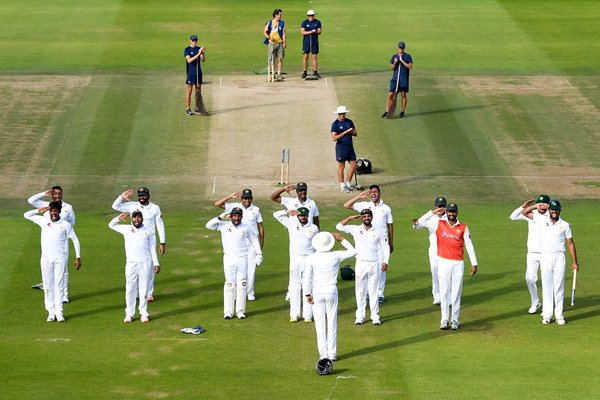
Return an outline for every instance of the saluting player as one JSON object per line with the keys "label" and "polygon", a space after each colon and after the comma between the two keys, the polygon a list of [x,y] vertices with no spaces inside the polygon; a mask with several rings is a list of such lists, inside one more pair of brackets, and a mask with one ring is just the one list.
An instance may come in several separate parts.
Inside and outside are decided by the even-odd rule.
{"label": "saluting player", "polygon": [[477,273],[477,261],[468,226],[460,222],[457,217],[458,213],[458,206],[454,203],[449,203],[446,209],[447,220],[432,217],[436,214],[439,218],[444,210],[438,208],[427,213],[419,219],[426,228],[435,230],[437,241],[438,263],[438,272],[440,288],[441,306],[441,320],[440,329],[445,330],[449,329],[449,303],[447,299],[451,299],[452,315],[450,326],[452,330],[458,330],[460,326],[459,320],[464,269],[464,249],[466,248],[472,266],[469,274],[473,275]]}
{"label": "saluting player", "polygon": [[319,231],[318,227],[310,222],[309,217],[309,210],[305,207],[301,207],[296,210],[281,210],[274,213],[273,215],[283,226],[287,228],[289,236],[289,255],[290,259],[289,272],[289,283],[288,287],[290,300],[290,322],[297,322],[300,317],[301,298],[303,298],[302,316],[305,322],[311,322],[313,317],[312,308],[305,296],[301,296],[302,282],[302,278],[304,273],[306,257],[315,252],[314,251],[311,240]]}
{"label": "saluting player", "polygon": [[[438,271],[437,239],[437,238],[435,229],[428,228],[430,245],[429,248],[429,260],[432,279],[432,287],[433,305],[440,305],[440,295]],[[434,204],[436,210],[431,218],[432,219],[438,219],[447,220],[445,209],[447,203],[444,197],[440,196],[435,199]],[[413,229],[419,230],[424,227],[422,219],[413,219],[412,222]]]}
{"label": "saluting player", "polygon": [[[355,255],[357,250],[341,235],[337,233],[321,232],[313,237],[312,244],[316,252],[307,257],[303,282],[303,286],[309,303],[313,305],[313,311],[320,359],[337,360],[337,322],[338,300],[337,279],[340,262]],[[336,241],[340,241],[346,251],[331,251]]]}
{"label": "saluting player", "polygon": [[[373,226],[381,233],[385,236],[389,245],[390,254],[394,251],[393,236],[394,236],[392,211],[388,205],[384,203],[381,197],[380,187],[377,185],[371,185],[369,189],[365,190],[358,195],[345,202],[343,207],[360,212],[365,209],[370,209],[373,215],[372,222]],[[385,287],[387,275],[387,270],[379,273],[379,286],[378,299],[380,303],[385,302]],[[384,255],[383,249],[380,248],[378,252],[378,260],[380,264],[383,263]],[[371,201],[358,201],[369,198]]]}
{"label": "saluting player", "polygon": [[[319,228],[319,211],[316,202],[308,197],[307,194],[308,188],[306,182],[300,182],[295,185],[290,185],[276,190],[271,196],[272,200],[285,206],[286,209],[291,210],[296,210],[301,207],[306,207],[309,211],[309,220]],[[296,191],[296,197],[282,197],[283,192],[289,193],[294,190]]]}
{"label": "saluting player", "polygon": [[[148,303],[146,295],[149,277],[155,273],[160,273],[160,268],[156,251],[156,246],[152,237],[155,232],[143,224],[143,213],[137,210],[131,213],[131,224],[121,225],[118,223],[127,219],[130,215],[127,211],[114,218],[108,224],[109,228],[123,235],[125,243],[126,259],[125,275],[126,277],[126,305],[124,323],[131,323],[135,314],[136,298],[139,297],[139,305],[140,321],[146,324],[149,320],[149,314],[147,309]],[[153,273],[149,272],[153,269]]]}
{"label": "saluting player", "polygon": [[[373,325],[381,325],[379,310],[378,294],[379,290],[379,276],[381,271],[387,271],[390,253],[390,248],[386,236],[372,225],[373,213],[370,209],[366,208],[357,215],[350,216],[341,221],[336,226],[336,230],[353,235],[356,251],[355,282],[355,291],[357,307],[355,325],[362,325],[365,320],[365,309],[368,292],[370,311],[370,317]],[[362,225],[346,225],[349,221],[362,220]],[[383,252],[383,261],[379,262],[379,251]]]}
{"label": "saluting player", "polygon": [[[61,203],[61,207],[60,216],[62,220],[68,222],[74,229],[75,221],[75,215],[73,207],[69,204],[63,201],[63,190],[60,186],[56,185],[44,192],[39,193],[32,196],[28,199],[28,203],[38,209],[49,206],[49,202],[41,199],[45,197],[50,198],[51,201],[56,201]],[[69,297],[68,286],[69,280],[68,263],[69,251],[68,240],[66,243],[65,252],[67,259],[67,263],[65,266],[65,270],[63,282],[63,303],[69,303]],[[43,289],[43,282],[34,286]]]}
{"label": "saluting player", "polygon": [[[253,204],[253,195],[251,189],[245,189],[240,192],[235,192],[215,202],[215,206],[230,212],[237,207],[243,209],[242,223],[248,225],[259,239],[261,250],[264,245],[264,232],[263,221],[260,208]],[[247,290],[247,299],[253,302],[256,298],[255,293],[256,257],[256,253],[253,246],[249,246],[248,257]],[[237,199],[235,198],[241,198],[241,202],[227,202],[227,200]]]}
{"label": "saluting player", "polygon": [[541,209],[547,207],[542,203],[533,204],[523,210],[522,214],[540,224],[542,228],[541,262],[542,292],[543,305],[542,310],[542,324],[546,325],[551,323],[553,313],[558,325],[566,325],[563,314],[565,267],[566,262],[565,253],[565,241],[569,249],[572,259],[572,269],[578,271],[579,267],[576,248],[573,239],[570,224],[561,218],[561,203],[557,200],[552,200],[549,204],[548,218],[541,213],[533,214],[534,209]]}
{"label": "saluting player", "polygon": [[[122,212],[127,212],[131,214],[135,211],[139,211],[142,213],[145,227],[152,233],[151,238],[153,242],[153,246],[156,247],[156,236],[155,232],[158,231],[158,235],[160,240],[159,253],[162,256],[166,251],[166,244],[165,229],[162,217],[162,213],[160,207],[156,204],[150,201],[150,193],[147,187],[142,187],[137,190],[138,202],[130,201],[129,197],[134,193],[134,189],[129,189],[121,194],[113,203],[112,208],[117,211]],[[154,270],[150,270],[150,275],[148,279],[147,299],[151,302],[155,300],[153,295],[154,289],[155,274]],[[153,262],[149,258],[148,263]]]}
{"label": "saluting player", "polygon": [[531,210],[533,214],[538,214],[548,217],[547,211],[550,201],[549,195],[544,194],[540,194],[536,199],[528,200],[521,206],[514,210],[510,216],[510,220],[523,220],[528,222],[528,235],[527,246],[526,269],[525,279],[531,298],[531,302],[528,314],[535,314],[541,305],[539,299],[537,288],[538,272],[541,261],[542,233],[543,223],[535,222],[533,218],[528,218],[522,214],[523,210],[533,204],[539,204],[536,209]]}
{"label": "saluting player", "polygon": [[[230,212],[226,211],[206,223],[206,228],[210,230],[217,230],[221,232],[222,243],[224,256],[223,259],[225,279],[224,290],[224,319],[232,319],[234,310],[234,301],[237,318],[242,319],[246,318],[245,311],[247,292],[247,269],[249,245],[253,246],[256,253],[256,264],[260,265],[263,260],[261,247],[257,237],[249,226],[242,222],[243,212],[241,208],[235,207]],[[228,216],[230,221],[221,221]]]}
{"label": "saluting player", "polygon": [[[63,284],[65,267],[68,261],[66,250],[70,238],[75,248],[75,266],[77,270],[81,267],[80,250],[80,244],[71,224],[60,217],[61,203],[57,201],[51,201],[48,206],[26,212],[24,217],[41,227],[41,257],[40,261],[44,291],[44,303],[48,314],[47,321],[51,322],[55,321],[64,322],[63,305]],[[43,215],[48,212],[49,218]]]}

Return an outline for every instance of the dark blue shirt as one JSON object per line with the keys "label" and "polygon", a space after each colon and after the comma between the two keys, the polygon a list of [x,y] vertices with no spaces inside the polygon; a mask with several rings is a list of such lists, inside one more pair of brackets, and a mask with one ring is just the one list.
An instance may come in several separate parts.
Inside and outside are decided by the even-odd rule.
{"label": "dark blue shirt", "polygon": [[[355,128],[352,120],[346,118],[342,121],[336,119],[332,124],[331,128],[331,132],[335,132],[335,133],[339,134],[351,128]],[[352,134],[346,134],[341,138],[337,140],[337,144],[352,146]]]}
{"label": "dark blue shirt", "polygon": [[[186,61],[186,70],[188,74],[191,72],[196,72],[196,68],[198,68],[198,72],[202,73],[201,72],[200,56],[198,58],[190,63],[187,63],[187,58]],[[193,47],[189,46],[184,49],[184,59],[188,56],[193,57],[197,55],[199,51],[201,46],[199,46]]]}
{"label": "dark blue shirt", "polygon": [[[320,21],[316,19],[311,22],[308,18],[302,22],[301,27],[302,29],[303,27],[306,32],[309,32],[313,30],[317,30],[321,28],[321,23]],[[309,43],[309,41],[312,36],[313,44],[313,45],[318,44],[318,36],[315,32],[314,34],[308,35],[304,35],[303,37],[303,41],[307,46]]]}
{"label": "dark blue shirt", "polygon": [[[398,75],[398,68],[400,68],[400,86],[408,84],[410,70],[404,66],[405,65],[396,60],[398,60],[400,56],[399,54],[394,54],[390,60],[390,64],[394,64],[394,62],[398,62],[393,72],[392,80],[395,81]],[[411,55],[407,53],[403,53],[402,60],[406,63],[412,64],[413,61]]]}

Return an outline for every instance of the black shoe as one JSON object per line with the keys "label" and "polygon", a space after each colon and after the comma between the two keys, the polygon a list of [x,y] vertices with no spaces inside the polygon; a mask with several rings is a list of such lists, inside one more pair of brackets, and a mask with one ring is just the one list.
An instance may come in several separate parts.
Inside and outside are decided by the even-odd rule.
{"label": "black shoe", "polygon": [[316,71],[314,71],[313,76],[317,77],[319,79],[321,78],[320,74]]}
{"label": "black shoe", "polygon": [[400,118],[405,118],[405,112],[401,112],[400,114]]}
{"label": "black shoe", "polygon": [[302,79],[305,79],[307,77],[307,73],[305,70],[302,75]]}
{"label": "black shoe", "polygon": [[381,118],[386,118],[388,114],[387,110],[386,112],[384,112],[381,116]]}
{"label": "black shoe", "polygon": [[194,115],[194,114],[191,109],[188,108],[186,111],[186,115],[190,116]]}

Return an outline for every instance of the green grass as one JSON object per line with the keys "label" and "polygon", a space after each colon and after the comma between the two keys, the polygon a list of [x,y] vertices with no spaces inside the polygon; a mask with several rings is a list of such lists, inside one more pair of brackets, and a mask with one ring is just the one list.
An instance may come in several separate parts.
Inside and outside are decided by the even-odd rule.
{"label": "green grass", "polygon": [[[278,208],[266,198],[256,198],[266,222],[265,264],[258,268],[257,301],[248,305],[248,320],[222,320],[222,270],[219,235],[203,228],[207,220],[218,213],[208,189],[210,177],[206,176],[208,120],[183,118],[182,50],[190,33],[198,33],[208,47],[207,76],[212,85],[221,74],[250,74],[265,63],[260,31],[276,5],[267,1],[193,2],[124,1],[86,2],[5,2],[0,19],[0,140],[0,169],[3,185],[0,226],[6,234],[0,245],[3,269],[0,279],[0,367],[3,398],[137,398],[276,399],[314,398],[431,399],[598,398],[597,366],[599,273],[593,264],[600,254],[596,242],[600,229],[594,218],[598,197],[599,49],[596,2],[456,1],[282,3],[290,37],[285,66],[291,74],[300,71],[298,26],[307,8],[314,8],[324,25],[320,71],[335,83],[338,100],[349,107],[359,130],[357,150],[375,162],[376,175],[359,177],[363,185],[385,179],[383,198],[394,210],[396,239],[381,327],[355,327],[353,284],[340,281],[339,356],[334,376],[320,377],[313,370],[317,355],[313,324],[290,324],[283,296],[287,282],[287,237],[270,215]],[[541,326],[539,316],[527,315],[528,295],[524,282],[526,227],[507,218],[516,205],[542,191],[562,199],[565,219],[572,224],[581,264],[576,308],[566,307],[567,327]],[[122,237],[108,229],[111,202],[126,186],[150,185],[154,199],[163,209],[169,239],[149,324],[124,325],[124,253]],[[480,264],[479,274],[465,278],[461,332],[440,332],[439,310],[431,305],[426,234],[410,229],[410,220],[426,211],[439,193],[460,204],[460,217],[471,229]],[[65,189],[65,200],[75,205],[83,264],[81,271],[71,271],[72,302],[65,307],[67,324],[46,324],[41,292],[28,288],[39,281],[39,228],[22,218],[28,196],[59,180]],[[399,39],[405,40],[414,59],[407,120],[380,120],[389,78],[388,61]],[[320,203],[322,228],[330,230],[347,214],[336,199],[314,197]],[[178,329],[199,324],[208,330],[200,336],[181,335]],[[481,91],[469,77],[489,79],[500,87]],[[542,76],[532,91],[527,76]],[[571,88],[556,89],[551,82],[568,82]],[[87,85],[70,85],[77,80],[91,79]],[[40,87],[15,83],[41,81]],[[579,176],[556,181],[552,176]]]}

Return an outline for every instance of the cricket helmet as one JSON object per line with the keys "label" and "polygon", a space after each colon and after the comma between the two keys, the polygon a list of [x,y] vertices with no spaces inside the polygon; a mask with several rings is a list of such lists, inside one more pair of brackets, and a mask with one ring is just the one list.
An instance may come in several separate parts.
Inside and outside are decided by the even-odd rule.
{"label": "cricket helmet", "polygon": [[333,361],[327,358],[324,358],[319,360],[318,361],[316,365],[316,370],[319,375],[327,375],[332,373],[333,369]]}
{"label": "cricket helmet", "polygon": [[344,280],[354,280],[355,278],[355,272],[351,267],[350,265],[346,265],[341,268],[340,269],[340,275],[343,281]]}

